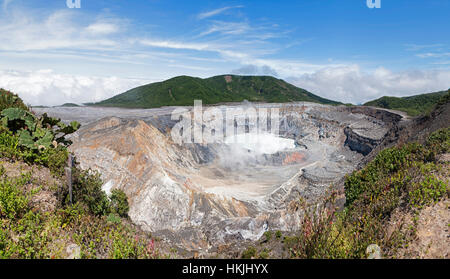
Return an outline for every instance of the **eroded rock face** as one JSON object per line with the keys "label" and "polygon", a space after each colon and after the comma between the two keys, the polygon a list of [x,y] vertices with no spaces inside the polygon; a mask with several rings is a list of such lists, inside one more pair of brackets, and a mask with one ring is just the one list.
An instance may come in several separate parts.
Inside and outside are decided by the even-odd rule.
{"label": "eroded rock face", "polygon": [[154,233],[168,238],[187,249],[203,249],[241,239],[256,240],[267,230],[277,230],[290,231],[298,229],[302,216],[297,202],[302,199],[312,202],[319,201],[329,187],[354,170],[357,165],[383,138],[392,123],[400,120],[392,114],[371,109],[356,111],[352,108],[301,103],[297,104],[278,104],[258,105],[262,107],[277,107],[280,111],[280,137],[294,141],[294,146],[287,144],[285,149],[269,154],[263,153],[257,148],[216,143],[206,145],[194,144],[175,144],[169,134],[176,122],[170,120],[169,109],[165,114],[158,110],[140,110],[134,117],[128,109],[125,118],[121,113],[84,125],[73,139],[74,143],[71,147],[83,169],[91,168],[100,171],[107,186],[124,190],[129,199],[130,207],[129,215],[133,222]]}

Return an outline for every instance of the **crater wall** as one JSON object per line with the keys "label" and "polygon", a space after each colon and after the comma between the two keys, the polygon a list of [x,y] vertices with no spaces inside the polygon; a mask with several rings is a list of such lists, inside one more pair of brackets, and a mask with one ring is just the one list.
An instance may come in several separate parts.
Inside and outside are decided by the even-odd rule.
{"label": "crater wall", "polygon": [[[298,229],[303,213],[297,204],[301,199],[310,202],[318,202],[333,184],[339,183],[345,175],[353,171],[363,158],[382,142],[386,134],[402,117],[390,112],[368,108],[356,108],[341,106],[328,106],[309,103],[292,103],[288,104],[257,104],[256,108],[278,108],[280,112],[279,133],[277,141],[270,138],[261,139],[259,145],[266,145],[285,146],[269,153],[267,148],[258,148],[258,144],[253,146],[223,143],[199,144],[175,144],[169,135],[176,122],[171,120],[170,113],[174,108],[147,110],[104,110],[102,114],[97,111],[93,112],[91,118],[86,116],[92,108],[69,108],[48,112],[68,120],[78,120],[75,115],[83,115],[83,127],[74,135],[71,149],[84,169],[92,168],[99,171],[108,187],[121,189],[127,194],[130,204],[130,217],[133,222],[148,230],[190,250],[206,250],[214,246],[240,240],[256,240],[267,230],[293,231]],[[219,106],[222,110],[228,106]]]}

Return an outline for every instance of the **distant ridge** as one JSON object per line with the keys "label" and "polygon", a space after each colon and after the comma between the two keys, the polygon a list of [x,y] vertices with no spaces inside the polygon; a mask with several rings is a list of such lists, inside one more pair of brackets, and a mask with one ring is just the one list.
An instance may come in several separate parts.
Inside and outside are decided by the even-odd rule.
{"label": "distant ridge", "polygon": [[417,95],[405,97],[391,97],[385,96],[375,100],[365,103],[364,106],[371,106],[402,111],[405,112],[411,116],[417,116],[431,111],[444,95],[449,94],[450,89],[447,91],[442,91],[431,93]]}
{"label": "distant ridge", "polygon": [[103,101],[96,103],[86,104],[93,106],[123,107],[130,108],[152,108],[164,106],[189,106],[193,105],[194,100],[202,100],[204,104],[215,104],[225,102],[240,102],[246,100],[253,102],[280,102],[305,101],[323,104],[337,105],[341,103],[320,97],[286,82],[280,79],[269,76],[249,76],[227,75],[222,75],[204,79],[187,76],[178,76],[165,81],[153,83],[138,87],[125,92]]}
{"label": "distant ridge", "polygon": [[65,103],[59,106],[60,107],[80,107],[80,105],[73,103]]}

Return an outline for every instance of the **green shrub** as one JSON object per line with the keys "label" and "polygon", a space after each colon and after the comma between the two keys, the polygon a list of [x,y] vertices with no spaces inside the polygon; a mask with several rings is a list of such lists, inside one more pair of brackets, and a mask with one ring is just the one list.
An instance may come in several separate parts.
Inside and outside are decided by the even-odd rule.
{"label": "green shrub", "polygon": [[446,183],[437,179],[437,178],[432,175],[428,175],[422,182],[415,184],[414,189],[409,192],[410,204],[415,207],[421,208],[432,203],[437,201],[441,198],[446,195],[448,190]]}
{"label": "green shrub", "polygon": [[278,230],[275,232],[275,235],[277,239],[281,239],[282,235],[282,232]]}
{"label": "green shrub", "polygon": [[85,205],[92,214],[99,216],[105,216],[111,213],[114,213],[121,217],[128,217],[129,206],[127,196],[122,190],[116,189],[112,190],[110,199],[102,189],[103,182],[99,172],[90,170],[81,170],[74,168],[73,175],[73,202],[76,203],[78,202]]}
{"label": "green shrub", "polygon": [[129,208],[128,199],[126,195],[123,191],[118,189],[115,189],[111,191],[110,201],[111,207],[111,212],[117,213],[119,216],[123,217],[127,217]]}
{"label": "green shrub", "polygon": [[359,171],[355,172],[349,176],[347,176],[344,184],[346,199],[346,206],[351,205],[355,200],[359,198],[361,194],[367,191],[376,191],[380,189],[372,189],[373,187],[377,187],[376,183],[393,174],[405,166],[411,159],[409,155],[416,152],[418,147],[414,144],[403,147],[397,147],[385,149],[378,154],[373,161],[368,164],[365,168]]}
{"label": "green shrub", "polygon": [[11,226],[13,232],[18,235],[16,240],[11,240],[8,248],[9,248],[11,254],[10,257],[24,259],[40,259],[49,258],[50,252],[50,245],[53,241],[49,235],[48,228],[46,232],[46,219],[41,214],[28,211],[24,216]]}
{"label": "green shrub", "polygon": [[240,256],[244,259],[250,259],[256,257],[257,252],[256,249],[256,248],[249,246],[251,247],[249,247],[241,253],[243,254]]}
{"label": "green shrub", "polygon": [[450,102],[450,88],[445,95],[443,95],[436,105],[435,108],[438,108],[445,104]]}
{"label": "green shrub", "polygon": [[44,157],[41,160],[43,164],[49,168],[52,174],[61,177],[65,174],[65,168],[67,165],[68,156],[68,152],[66,148],[61,146],[58,146],[58,148],[52,148],[48,149],[43,152],[41,157]]}
{"label": "green shrub", "polygon": [[60,177],[64,175],[64,169],[68,156],[68,152],[66,146],[71,142],[65,139],[66,136],[76,131],[80,126],[78,122],[73,122],[68,125],[61,122],[60,119],[48,117],[46,113],[40,117],[34,116],[17,96],[10,92],[0,89],[0,156],[14,160],[21,159],[30,164],[39,164],[48,167],[53,174]]}
{"label": "green shrub", "polygon": [[437,131],[436,131],[429,136],[427,140],[426,146],[432,149],[434,152],[439,153],[446,153],[450,152],[450,128],[445,128]]}
{"label": "green shrub", "polygon": [[263,233],[265,234],[264,235],[267,241],[270,241],[272,239],[272,235],[273,235],[272,231],[267,231]]}
{"label": "green shrub", "polygon": [[18,147],[19,143],[18,137],[14,136],[10,131],[3,131],[1,132],[0,133],[0,156],[4,158],[16,159],[20,158],[22,154],[19,149]]}
{"label": "green shrub", "polygon": [[18,108],[8,108],[1,111],[1,120],[2,126],[12,132],[19,137],[19,143],[20,145],[29,149],[38,151],[56,146],[56,144],[69,145],[71,142],[65,139],[66,136],[73,133],[79,129],[80,124],[74,121],[67,125],[62,122],[58,119],[49,117],[45,113],[42,117],[37,117],[29,111]]}
{"label": "green shrub", "polygon": [[107,221],[114,224],[118,224],[121,223],[122,220],[118,214],[114,213],[110,213],[107,217]]}
{"label": "green shrub", "polygon": [[28,163],[33,164],[37,164],[45,166],[49,168],[52,173],[57,176],[63,176],[68,156],[68,152],[66,148],[62,146],[58,146],[57,148],[50,148],[37,152],[19,146],[19,138],[8,131],[3,131],[5,132],[0,132],[0,156],[4,158],[8,158],[13,160],[17,160],[21,159]]}
{"label": "green shrub", "polygon": [[15,94],[9,91],[0,88],[0,112],[4,110],[5,109],[13,107],[16,108],[20,108],[26,110],[28,110],[27,106],[26,106],[20,98]]}
{"label": "green shrub", "polygon": [[0,227],[0,259],[6,259],[10,257],[9,248],[9,238],[8,231],[6,230],[2,230],[4,229]]}
{"label": "green shrub", "polygon": [[87,170],[82,170],[74,169],[73,176],[73,202],[79,202],[86,205],[91,213],[98,216],[102,215],[106,215],[110,213],[110,202],[105,192],[101,188],[103,184],[100,175],[97,171]]}
{"label": "green shrub", "polygon": [[138,241],[135,239],[125,237],[118,231],[114,231],[110,236],[113,240],[112,248],[110,254],[111,258],[116,259],[129,259],[138,258],[138,256],[145,253],[145,247],[140,246]]}
{"label": "green shrub", "polygon": [[27,178],[15,179],[9,179],[5,177],[0,178],[0,217],[2,218],[7,217],[5,218],[13,219],[18,217],[25,213],[28,208],[29,198],[24,192],[23,186],[25,185]]}
{"label": "green shrub", "polygon": [[269,250],[265,248],[266,249],[262,249],[264,250],[260,252],[258,256],[261,259],[268,259],[269,257]]}

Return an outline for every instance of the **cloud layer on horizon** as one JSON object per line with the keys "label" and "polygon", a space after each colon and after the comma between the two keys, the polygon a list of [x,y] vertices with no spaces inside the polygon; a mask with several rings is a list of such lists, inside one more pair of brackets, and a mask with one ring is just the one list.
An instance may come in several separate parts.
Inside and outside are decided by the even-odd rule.
{"label": "cloud layer on horizon", "polygon": [[33,71],[24,72],[16,71],[0,71],[0,87],[17,93],[27,104],[52,106],[59,105],[70,102],[80,104],[88,102],[97,102],[123,92],[134,87],[148,83],[148,81],[133,79],[126,79],[115,77],[99,77],[76,75],[67,75],[57,74],[50,70]]}
{"label": "cloud layer on horizon", "polygon": [[360,104],[384,96],[392,96],[401,97],[450,89],[450,71],[442,70],[417,70],[394,72],[382,67],[379,68],[372,72],[365,72],[357,65],[352,65],[348,66],[325,68],[310,74],[306,74],[299,76],[285,79],[297,86],[305,89],[323,97],[347,103]]}
{"label": "cloud layer on horizon", "polygon": [[[357,64],[350,66],[325,68],[310,74],[304,74],[297,77],[286,78],[285,80],[295,85],[322,97],[347,103],[360,104],[386,95],[399,97],[450,89],[450,71],[415,71],[393,72],[382,67],[371,73],[363,72]],[[132,88],[152,82],[152,80],[134,79],[127,79],[116,77],[101,77],[77,75],[57,74],[50,70],[26,71],[0,71],[0,87],[16,92],[27,104],[52,106],[70,102],[76,103],[97,102],[124,92]],[[240,73],[236,70],[235,74],[256,75],[273,75],[273,69],[249,65],[242,68]]]}

